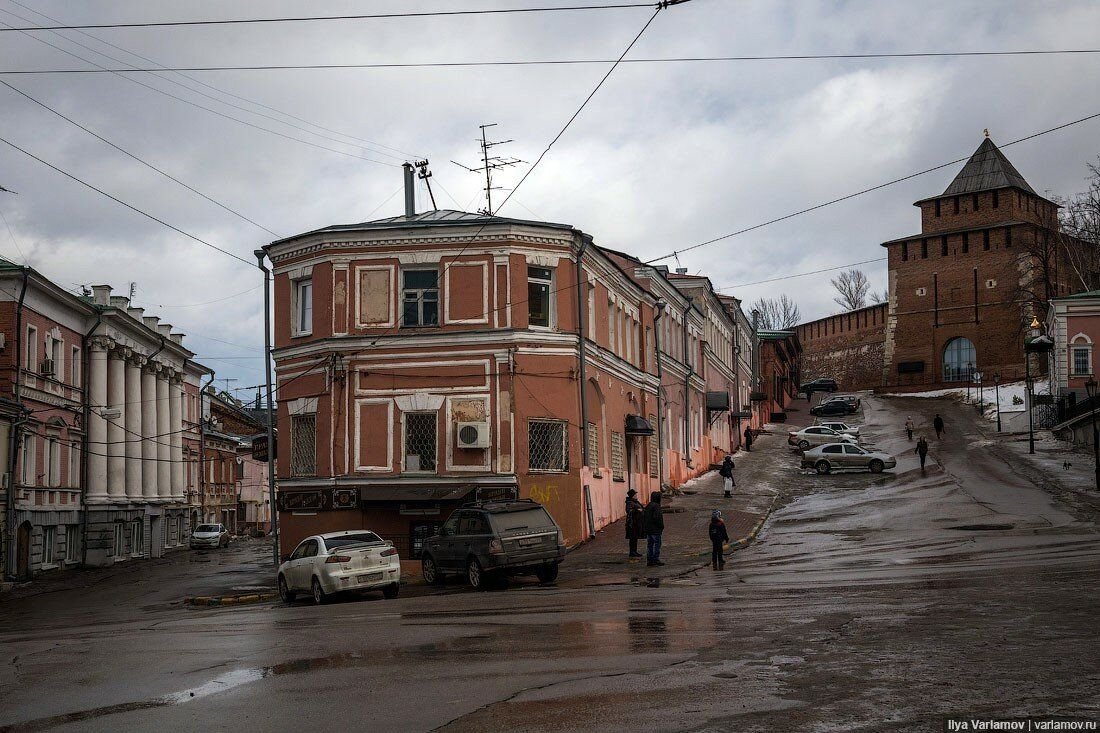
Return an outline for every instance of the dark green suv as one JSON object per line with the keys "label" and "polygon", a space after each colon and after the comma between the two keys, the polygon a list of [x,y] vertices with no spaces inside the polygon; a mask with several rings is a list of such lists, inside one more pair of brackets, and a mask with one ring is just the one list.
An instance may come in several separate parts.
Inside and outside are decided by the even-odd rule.
{"label": "dark green suv", "polygon": [[485,588],[490,581],[512,575],[534,574],[543,583],[553,582],[558,574],[558,565],[566,556],[561,530],[543,506],[531,500],[515,500],[466,504],[451,515],[440,530],[439,534],[425,541],[422,557],[422,571],[425,581],[430,584],[443,583],[447,575],[464,575],[469,585],[476,589]]}

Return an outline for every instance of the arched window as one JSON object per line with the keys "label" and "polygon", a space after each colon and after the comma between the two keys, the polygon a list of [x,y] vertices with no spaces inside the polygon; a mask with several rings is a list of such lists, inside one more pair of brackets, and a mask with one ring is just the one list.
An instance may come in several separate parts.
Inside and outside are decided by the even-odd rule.
{"label": "arched window", "polygon": [[974,345],[969,339],[960,337],[950,340],[945,347],[943,357],[943,381],[960,381],[969,380],[971,375],[975,368],[976,360],[976,353]]}
{"label": "arched window", "polygon": [[1071,376],[1088,376],[1092,374],[1092,341],[1087,335],[1080,333],[1073,338],[1071,342],[1070,357]]}

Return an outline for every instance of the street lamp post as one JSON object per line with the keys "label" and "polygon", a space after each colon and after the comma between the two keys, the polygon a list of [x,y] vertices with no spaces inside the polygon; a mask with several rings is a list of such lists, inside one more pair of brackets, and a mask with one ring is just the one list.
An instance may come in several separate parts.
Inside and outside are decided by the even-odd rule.
{"label": "street lamp post", "polygon": [[1034,455],[1034,439],[1033,416],[1034,386],[1030,371],[1030,353],[1048,354],[1052,351],[1054,344],[1051,338],[1041,332],[1041,325],[1035,315],[1030,325],[1031,338],[1026,338],[1024,343],[1025,369],[1025,380],[1028,398],[1026,407],[1028,414],[1029,438],[1029,453]]}
{"label": "street lamp post", "polygon": [[995,388],[995,395],[997,415],[997,431],[1001,432],[1002,428],[1001,423],[1001,414],[999,396],[999,386],[1000,376],[999,372],[996,372],[993,377]]}
{"label": "street lamp post", "polygon": [[970,387],[973,380],[973,364],[968,362],[967,367],[967,373],[966,377],[967,387],[967,401],[968,405],[971,401],[970,392]]}
{"label": "street lamp post", "polygon": [[984,374],[980,372],[975,372],[976,383],[977,383],[976,389],[978,397],[977,398],[977,410],[979,414],[983,413],[984,383]]}
{"label": "street lamp post", "polygon": [[1093,377],[1088,380],[1085,385],[1086,390],[1089,400],[1089,408],[1091,416],[1092,428],[1092,440],[1094,448],[1095,480],[1095,488],[1100,491],[1100,432],[1098,432],[1096,420],[1096,407],[1093,401],[1097,394],[1097,380]]}

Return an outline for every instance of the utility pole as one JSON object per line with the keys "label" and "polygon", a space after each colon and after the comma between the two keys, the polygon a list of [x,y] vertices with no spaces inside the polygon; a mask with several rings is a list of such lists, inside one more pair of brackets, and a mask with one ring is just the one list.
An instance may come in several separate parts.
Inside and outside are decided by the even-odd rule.
{"label": "utility pole", "polygon": [[497,122],[480,125],[481,135],[479,143],[481,150],[481,166],[474,168],[452,160],[451,162],[468,171],[484,175],[485,181],[486,207],[483,212],[489,216],[493,216],[492,195],[492,190],[505,190],[501,187],[493,186],[493,171],[500,169],[514,166],[526,162],[521,159],[494,155],[490,155],[491,148],[513,142],[511,139],[498,141],[488,141],[485,129],[496,126]]}
{"label": "utility pole", "polygon": [[430,178],[432,177],[432,173],[428,169],[429,161],[425,159],[415,163],[414,165],[419,169],[418,178],[424,181],[432,204],[433,210],[437,211],[438,209],[430,183]]}

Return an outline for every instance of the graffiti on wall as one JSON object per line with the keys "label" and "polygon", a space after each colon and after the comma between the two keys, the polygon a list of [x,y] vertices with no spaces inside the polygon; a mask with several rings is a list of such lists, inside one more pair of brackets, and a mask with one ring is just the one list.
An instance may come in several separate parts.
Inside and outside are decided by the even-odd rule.
{"label": "graffiti on wall", "polygon": [[544,505],[558,501],[559,497],[557,484],[551,482],[544,485],[535,484],[530,487],[529,492],[530,498],[542,505]]}

